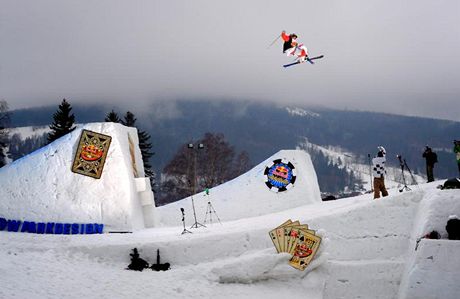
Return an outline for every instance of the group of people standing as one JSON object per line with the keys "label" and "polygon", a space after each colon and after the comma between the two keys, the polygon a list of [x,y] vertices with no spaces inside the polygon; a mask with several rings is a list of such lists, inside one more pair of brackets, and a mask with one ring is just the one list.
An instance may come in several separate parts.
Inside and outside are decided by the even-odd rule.
{"label": "group of people standing", "polygon": [[[386,174],[385,166],[386,158],[386,151],[384,147],[380,146],[379,145],[377,155],[372,160],[372,171],[373,177],[374,199],[379,198],[381,193],[383,197],[388,195],[385,185],[384,179]],[[438,162],[437,155],[429,146],[426,146],[422,156],[426,160],[426,164],[427,182],[434,182],[434,172],[433,174],[434,165]],[[460,140],[454,140],[454,148],[453,150],[456,155],[457,165],[458,163],[459,178],[460,176]]]}

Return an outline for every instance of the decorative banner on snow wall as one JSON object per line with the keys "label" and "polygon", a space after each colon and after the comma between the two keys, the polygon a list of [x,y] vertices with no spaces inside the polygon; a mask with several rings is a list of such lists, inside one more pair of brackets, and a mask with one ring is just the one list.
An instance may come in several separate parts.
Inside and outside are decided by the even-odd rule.
{"label": "decorative banner on snow wall", "polygon": [[79,142],[78,148],[73,162],[72,171],[80,174],[98,179],[101,177],[107,154],[111,141],[111,137],[109,136],[83,129]]}
{"label": "decorative banner on snow wall", "polygon": [[66,223],[44,222],[25,221],[17,220],[11,220],[0,217],[0,231],[17,232],[25,233],[48,234],[103,234],[104,224],[92,223],[85,224],[77,223]]}
{"label": "decorative banner on snow wall", "polygon": [[273,165],[267,166],[263,174],[266,175],[266,179],[265,183],[269,189],[276,192],[280,192],[285,191],[291,188],[295,182],[296,178],[294,165],[291,162],[285,161],[281,159],[273,160]]}

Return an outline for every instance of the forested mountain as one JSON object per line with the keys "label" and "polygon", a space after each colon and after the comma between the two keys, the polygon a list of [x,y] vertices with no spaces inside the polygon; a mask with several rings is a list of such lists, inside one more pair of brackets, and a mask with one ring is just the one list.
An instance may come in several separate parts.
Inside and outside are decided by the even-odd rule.
{"label": "forested mountain", "polygon": [[[129,109],[136,113],[139,128],[149,133],[155,154],[152,160],[155,171],[159,174],[182,144],[191,140],[197,140],[207,132],[222,133],[229,142],[238,151],[247,151],[252,164],[256,164],[280,149],[294,149],[305,137],[310,142],[318,145],[339,147],[355,154],[361,163],[366,163],[369,154],[374,155],[379,145],[386,147],[388,164],[399,165],[395,155],[402,155],[414,172],[424,174],[424,162],[422,153],[426,145],[431,146],[438,154],[439,163],[435,167],[435,178],[445,178],[457,175],[457,169],[452,151],[452,141],[460,138],[460,122],[359,111],[345,111],[314,107],[282,107],[265,103],[237,101],[182,101],[168,102],[154,102],[147,107]],[[43,107],[31,109],[17,110],[11,112],[11,123],[13,127],[45,125],[49,125],[56,107]],[[359,183],[349,178],[330,181],[342,172],[323,157],[312,157],[315,162],[322,191],[335,191],[349,184]],[[113,107],[104,105],[84,106],[72,104],[77,123],[102,122],[107,114]],[[120,108],[114,108],[121,115],[126,112]]]}

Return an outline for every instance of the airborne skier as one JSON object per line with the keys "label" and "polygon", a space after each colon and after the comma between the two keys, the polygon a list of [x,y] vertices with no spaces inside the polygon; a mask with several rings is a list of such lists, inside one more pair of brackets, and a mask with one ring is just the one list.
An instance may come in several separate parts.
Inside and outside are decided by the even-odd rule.
{"label": "airborne skier", "polygon": [[297,41],[298,36],[294,33],[287,35],[285,31],[283,30],[281,34],[281,38],[282,38],[284,42],[283,47],[283,53],[286,53],[288,57],[289,56],[295,56],[297,50],[300,50],[299,54],[297,54],[298,61],[301,63],[305,62],[308,58],[308,51],[304,44],[299,44]]}
{"label": "airborne skier", "polygon": [[307,61],[312,64],[314,64],[313,60],[323,58],[323,55],[311,58],[309,58],[308,54],[308,50],[304,44],[300,44],[297,40],[298,36],[294,33],[288,35],[283,29],[280,36],[284,42],[283,45],[283,52],[288,56],[297,56],[296,61],[289,64],[283,65],[284,68],[294,65],[302,63]]}

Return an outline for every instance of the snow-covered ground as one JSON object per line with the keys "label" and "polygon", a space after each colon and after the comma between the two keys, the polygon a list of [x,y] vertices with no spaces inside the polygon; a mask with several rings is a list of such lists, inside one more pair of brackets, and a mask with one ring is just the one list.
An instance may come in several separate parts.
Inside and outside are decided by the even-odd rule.
{"label": "snow-covered ground", "polygon": [[[221,222],[207,223],[207,227],[191,228],[194,220],[190,208],[186,207],[185,227],[192,232],[184,235],[180,212],[174,204],[157,209],[164,226],[139,230],[126,234],[111,233],[91,235],[53,235],[0,231],[0,298],[279,298],[437,298],[450,299],[459,298],[460,242],[447,240],[446,223],[451,214],[460,215],[460,190],[441,190],[436,188],[442,181],[414,186],[410,192],[399,192],[397,188],[390,188],[388,197],[373,201],[371,194],[327,202],[308,199],[314,189],[303,188],[301,183],[284,192],[281,198],[267,188],[259,177],[260,171],[257,167],[242,177],[245,182],[233,181],[210,191]],[[301,221],[323,238],[319,251],[305,271],[299,271],[288,265],[289,254],[277,254],[268,232],[288,219]],[[130,262],[130,255],[132,248],[138,248],[141,257],[151,264],[156,262],[156,251],[160,250],[162,263],[169,262],[172,270],[161,272],[146,270],[142,272],[124,270]],[[270,201],[283,200],[289,203],[289,194],[305,198],[305,204],[282,205],[266,209]],[[36,181],[27,178],[35,173],[22,171],[17,179],[23,182],[23,191],[15,194],[26,194],[27,182]],[[421,239],[416,250],[418,238],[436,229],[443,238],[439,240]],[[233,202],[228,199],[224,205],[217,205],[219,189],[228,198],[239,198]],[[9,167],[37,162],[37,153],[34,159],[27,157]],[[245,207],[245,203],[252,212],[241,217],[232,217]],[[299,170],[298,174],[311,183],[315,176]],[[295,162],[308,164],[301,154],[294,154]],[[196,205],[200,221],[205,214],[204,206]],[[254,212],[252,203],[256,203],[264,213]],[[56,145],[51,144],[40,152],[47,153]],[[67,168],[72,159],[68,159],[60,166]],[[6,179],[0,175],[0,183],[10,182],[11,178]],[[66,138],[70,142],[75,146],[75,138]],[[239,189],[248,184],[245,193]],[[114,134],[113,138],[127,138]],[[257,183],[265,188],[254,187]],[[133,172],[128,166],[125,171]]]}
{"label": "snow-covered ground", "polygon": [[[267,215],[214,224],[201,229],[189,229],[193,219],[187,218],[187,228],[193,233],[181,235],[183,226],[144,229],[131,234],[78,235],[72,236],[27,234],[0,232],[1,298],[278,298],[282,296],[297,298],[458,298],[460,287],[458,280],[460,272],[460,241],[422,239],[415,251],[416,242],[419,237],[435,228],[446,239],[445,225],[449,214],[460,214],[460,190],[436,190],[438,182],[423,185],[415,191],[400,193],[392,189],[389,196],[380,200],[372,200],[371,195],[307,205]],[[268,235],[268,231],[288,219],[300,220],[323,237],[319,253],[303,273],[289,266],[287,254],[277,254]],[[156,261],[156,250],[160,249],[162,261],[171,263],[172,270],[164,272],[145,271],[141,272],[124,270],[130,261],[129,254],[134,247],[139,249],[141,257],[152,263]]]}

